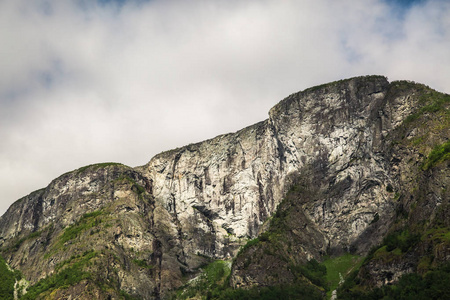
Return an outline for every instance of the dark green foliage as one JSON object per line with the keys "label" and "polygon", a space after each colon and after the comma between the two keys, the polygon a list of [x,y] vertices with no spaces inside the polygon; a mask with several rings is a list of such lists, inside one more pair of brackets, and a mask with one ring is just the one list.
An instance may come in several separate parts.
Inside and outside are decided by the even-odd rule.
{"label": "dark green foliage", "polygon": [[134,259],[133,262],[137,265],[142,268],[145,268],[150,269],[155,267],[153,265],[149,265],[146,260],[136,259]]}
{"label": "dark green foliage", "polygon": [[350,298],[345,298],[347,294],[352,294],[352,295],[356,293],[353,288],[359,284],[360,282],[360,278],[359,280],[358,275],[359,269],[352,271],[346,278],[344,282],[339,287],[337,291],[338,296],[339,300],[342,296],[342,299],[348,299]]}
{"label": "dark green foliage", "polygon": [[423,170],[427,170],[433,167],[440,162],[446,160],[450,160],[450,140],[440,145],[438,145],[431,151],[423,165]]}
{"label": "dark green foliage", "polygon": [[248,290],[240,289],[228,289],[223,291],[217,296],[213,295],[207,296],[206,299],[212,299],[229,300],[239,299],[243,300],[264,299],[270,300],[277,299],[303,299],[307,300],[324,299],[324,295],[312,286],[307,284],[298,284],[296,285],[274,286],[258,288],[253,288]]}
{"label": "dark green foliage", "polygon": [[300,274],[309,280],[316,286],[322,287],[326,290],[328,290],[326,277],[327,273],[327,269],[323,264],[319,264],[315,259],[308,261],[305,265],[295,266],[290,266],[294,273]]}
{"label": "dark green foliage", "polygon": [[428,104],[421,108],[421,112],[436,112],[442,110],[446,104],[450,103],[450,95],[441,93],[435,91],[431,91],[431,92],[425,94],[421,96],[420,100],[423,104],[424,103]]}
{"label": "dark green foliage", "polygon": [[411,233],[407,230],[405,230],[400,232],[398,231],[389,234],[385,237],[383,241],[383,245],[386,245],[386,250],[390,252],[391,251],[397,248],[399,248],[403,253],[407,252],[410,248],[417,244],[420,240],[420,235]]}
{"label": "dark green foliage", "polygon": [[405,118],[404,123],[406,124],[411,123],[419,118],[421,114],[419,113],[414,113],[410,115]]}
{"label": "dark green foliage", "polygon": [[416,299],[420,300],[433,299],[450,299],[450,290],[447,285],[450,281],[450,262],[437,269],[427,272],[423,277],[415,273],[403,275],[400,279],[397,284],[374,289],[368,292],[356,289],[355,286],[358,284],[356,276],[352,274],[338,290],[338,299],[408,299]]}
{"label": "dark green foliage", "polygon": [[9,300],[9,299],[13,300],[14,298],[13,294],[14,292],[14,286],[16,279],[20,279],[20,274],[9,270],[4,259],[0,255],[0,299],[2,299]]}
{"label": "dark green foliage", "polygon": [[136,193],[140,195],[145,192],[145,188],[140,185],[136,183],[136,184],[133,185],[132,190],[136,192]]}

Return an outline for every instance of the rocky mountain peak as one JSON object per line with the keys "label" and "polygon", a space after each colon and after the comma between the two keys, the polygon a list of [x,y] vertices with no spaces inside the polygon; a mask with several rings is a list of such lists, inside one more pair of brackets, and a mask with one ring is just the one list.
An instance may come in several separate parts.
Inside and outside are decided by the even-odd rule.
{"label": "rocky mountain peak", "polygon": [[[234,259],[229,284],[236,288],[290,284],[303,276],[294,272],[292,267],[314,260],[321,261],[325,255],[338,256],[344,253],[367,255],[371,248],[383,243],[383,238],[393,230],[409,228],[408,221],[441,220],[448,208],[448,169],[440,163],[446,161],[449,126],[448,116],[449,96],[434,91],[424,85],[403,81],[389,83],[384,76],[366,76],[343,80],[311,88],[288,96],[270,110],[268,119],[233,133],[158,154],[144,166],[132,168],[120,164],[108,163],[87,166],[60,176],[46,187],[19,200],[0,218],[0,250],[10,267],[19,270],[30,284],[52,280],[69,271],[78,275],[71,281],[42,291],[34,286],[27,295],[62,298],[76,292],[86,298],[116,298],[133,296],[146,299],[164,297],[199,272],[202,265],[217,259]],[[412,270],[417,261],[409,260],[407,264],[391,269],[394,279]],[[441,249],[435,256],[441,261],[448,260],[449,251]],[[434,229],[432,222],[416,231]],[[374,283],[381,280],[378,272],[372,276]],[[250,245],[241,248],[249,239],[254,239]],[[436,151],[437,159],[428,158]],[[408,218],[400,220],[406,214]]]}

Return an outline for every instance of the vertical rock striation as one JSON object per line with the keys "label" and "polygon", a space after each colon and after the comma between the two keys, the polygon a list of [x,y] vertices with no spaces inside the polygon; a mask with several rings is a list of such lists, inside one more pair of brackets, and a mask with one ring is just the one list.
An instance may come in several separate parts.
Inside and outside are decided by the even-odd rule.
{"label": "vertical rock striation", "polygon": [[392,208],[384,187],[389,183],[385,167],[386,162],[381,149],[383,135],[393,126],[381,112],[386,102],[389,84],[385,77],[372,76],[347,80],[311,89],[289,96],[270,110],[269,119],[232,134],[223,135],[207,141],[162,153],[154,157],[143,169],[144,175],[152,180],[154,187],[154,196],[172,215],[173,221],[183,234],[179,241],[187,251],[221,258],[234,253],[230,244],[237,239],[256,236],[264,222],[273,214],[295,177],[311,168],[319,172],[321,177],[317,184],[328,193],[321,198],[305,205],[306,214],[324,234],[330,247],[347,248],[369,224],[376,214],[383,215]]}
{"label": "vertical rock striation", "polygon": [[[78,294],[100,298],[117,297],[124,293],[144,298],[159,298],[180,285],[203,264],[213,258],[235,257],[239,248],[248,240],[271,228],[270,218],[286,216],[284,235],[290,259],[297,264],[327,254],[337,254],[348,251],[366,254],[371,247],[379,242],[394,223],[401,202],[407,208],[417,193],[404,193],[401,197],[393,191],[414,190],[418,164],[431,149],[426,145],[416,151],[416,140],[427,141],[427,145],[443,143],[448,138],[448,133],[426,134],[424,128],[406,129],[405,122],[418,111],[424,96],[432,92],[429,88],[414,84],[390,83],[383,76],[366,76],[339,81],[292,94],[270,110],[268,119],[234,133],[222,135],[209,140],[158,154],[145,165],[134,169],[118,164],[102,164],[84,167],[55,179],[47,188],[35,192],[17,201],[0,220],[0,248],[9,265],[20,270],[32,284],[43,278],[63,272],[65,268],[79,266],[90,275],[70,287]],[[242,256],[235,259],[231,280],[234,287],[258,285],[283,284],[295,277],[280,257],[255,263]],[[432,219],[436,214],[436,208],[446,201],[440,193],[446,185],[426,183],[430,186],[430,201],[422,205],[422,210]],[[249,255],[265,257],[264,248],[249,249]],[[70,289],[61,289],[54,293],[64,297],[70,294]],[[397,143],[395,139],[415,143],[412,151],[408,143]],[[446,259],[447,252],[441,250],[436,256]],[[267,275],[268,269],[280,275],[276,278]],[[449,180],[444,171],[438,181]],[[424,215],[411,213],[419,221]]]}

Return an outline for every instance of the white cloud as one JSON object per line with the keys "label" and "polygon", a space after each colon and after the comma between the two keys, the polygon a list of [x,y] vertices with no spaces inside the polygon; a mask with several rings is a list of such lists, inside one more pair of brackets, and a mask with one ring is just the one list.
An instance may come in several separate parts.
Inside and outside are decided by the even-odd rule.
{"label": "white cloud", "polygon": [[370,74],[385,74],[391,79],[408,79],[423,82],[441,91],[450,92],[450,9],[446,1],[425,1],[399,14],[381,0],[351,1],[296,1],[292,0],[224,1],[219,0],[126,2],[122,5],[110,4],[99,5],[94,1],[31,1],[17,0],[0,2],[0,128],[0,214],[15,200],[37,188],[43,187],[59,174],[90,163],[105,161],[117,161],[131,165],[144,164],[158,152],[232,131],[265,119],[270,108],[285,96],[313,85],[352,76]]}

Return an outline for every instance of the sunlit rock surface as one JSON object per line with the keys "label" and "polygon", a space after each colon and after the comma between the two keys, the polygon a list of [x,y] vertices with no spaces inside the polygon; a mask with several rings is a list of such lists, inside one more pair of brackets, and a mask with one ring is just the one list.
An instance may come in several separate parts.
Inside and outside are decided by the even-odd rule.
{"label": "sunlit rock surface", "polygon": [[[365,255],[371,247],[379,243],[390,227],[394,224],[399,204],[410,196],[416,185],[418,164],[430,151],[430,145],[442,143],[449,138],[445,126],[426,134],[428,128],[403,129],[406,119],[418,110],[422,96],[432,90],[421,85],[390,83],[383,76],[367,76],[344,80],[312,88],[290,95],[270,110],[268,119],[234,133],[222,135],[209,140],[158,154],[144,166],[132,168],[119,164],[100,164],[81,168],[60,176],[47,187],[18,200],[0,219],[0,246],[9,265],[21,271],[31,284],[74,265],[91,274],[67,290],[59,290],[57,294],[66,298],[72,291],[86,298],[117,298],[124,293],[146,299],[159,298],[181,285],[211,259],[234,258],[242,244],[267,230],[270,219],[278,209],[290,215],[288,241],[293,248],[292,260],[299,263],[328,254],[337,254],[349,251]],[[277,257],[253,265],[241,255],[233,265],[231,283],[234,287],[287,283],[292,275]],[[429,188],[430,200],[416,220],[435,215],[436,207],[449,201],[442,192],[449,184],[448,172],[434,173],[428,177],[437,179],[437,184]],[[393,279],[410,270],[414,263],[399,262],[398,267],[380,266],[394,273]],[[289,190],[299,186],[303,187],[283,202]],[[271,279],[267,275],[269,268],[283,279]],[[264,249],[252,249],[249,255],[263,255]],[[397,141],[410,140],[414,148]],[[438,255],[444,260],[448,252],[442,251]],[[423,146],[417,148],[419,138],[423,139]]]}

